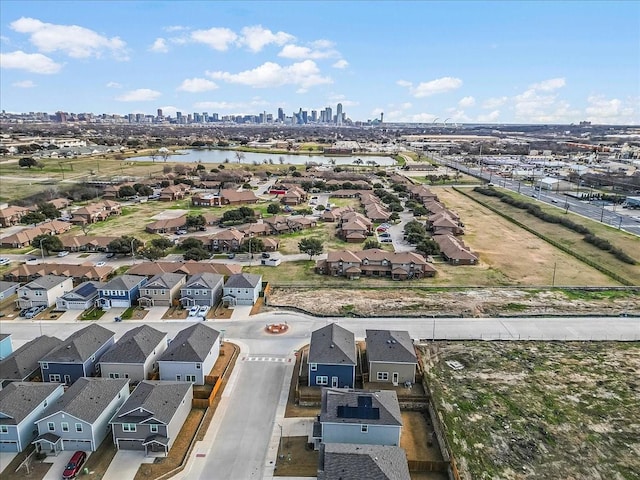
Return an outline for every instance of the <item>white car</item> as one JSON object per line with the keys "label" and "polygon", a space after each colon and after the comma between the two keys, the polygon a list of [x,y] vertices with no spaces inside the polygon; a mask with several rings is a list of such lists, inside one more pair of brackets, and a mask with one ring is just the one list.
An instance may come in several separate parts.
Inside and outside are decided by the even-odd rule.
{"label": "white car", "polygon": [[205,305],[199,307],[198,316],[205,318],[208,313],[210,309],[210,307]]}
{"label": "white car", "polygon": [[200,308],[199,306],[194,306],[189,309],[189,315],[190,317],[194,317],[197,316]]}
{"label": "white car", "polygon": [[58,252],[57,256],[60,257],[64,257],[68,255],[70,253],[67,251],[62,251]]}
{"label": "white car", "polygon": [[106,265],[106,262],[102,261],[95,263],[96,268],[97,267],[102,267]]}
{"label": "white car", "polygon": [[0,266],[2,265],[6,265],[10,263],[10,259],[5,257],[0,257]]}

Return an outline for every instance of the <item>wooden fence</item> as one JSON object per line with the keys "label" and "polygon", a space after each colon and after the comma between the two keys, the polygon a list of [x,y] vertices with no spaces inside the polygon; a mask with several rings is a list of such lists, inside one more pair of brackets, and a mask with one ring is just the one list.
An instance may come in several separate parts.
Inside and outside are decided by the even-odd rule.
{"label": "wooden fence", "polygon": [[407,460],[408,466],[410,472],[447,472],[449,467],[449,462],[443,461],[419,460]]}

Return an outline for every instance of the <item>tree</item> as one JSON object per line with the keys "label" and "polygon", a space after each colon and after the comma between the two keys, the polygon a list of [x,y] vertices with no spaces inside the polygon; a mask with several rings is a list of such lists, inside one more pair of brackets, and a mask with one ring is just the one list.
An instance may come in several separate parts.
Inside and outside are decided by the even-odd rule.
{"label": "tree", "polygon": [[62,242],[60,238],[54,235],[42,234],[35,237],[32,241],[32,246],[36,248],[41,248],[47,255],[53,251],[60,251],[64,249]]}
{"label": "tree", "polygon": [[206,220],[203,215],[188,215],[185,221],[185,225],[187,229],[196,229],[202,226],[206,226]]}
{"label": "tree", "polygon": [[186,239],[180,244],[180,248],[185,251],[186,251],[194,249],[204,249],[204,245],[202,241],[197,238],[191,237]]}
{"label": "tree", "polygon": [[190,260],[201,261],[210,258],[210,253],[202,248],[192,248],[184,253],[184,260]]}
{"label": "tree", "polygon": [[165,250],[174,246],[173,242],[167,238],[163,237],[159,237],[161,238],[155,238],[150,241],[151,245],[156,248],[161,250]]}
{"label": "tree", "polygon": [[145,247],[139,251],[139,254],[146,259],[151,261],[155,261],[165,256],[166,252],[162,249],[160,249],[152,245]]}
{"label": "tree", "polygon": [[[142,247],[142,242],[136,238],[131,236],[123,236],[113,240],[109,243],[107,247],[108,251],[120,254],[129,254],[133,255],[136,251]],[[133,245],[133,251],[131,250]]]}
{"label": "tree", "polygon": [[46,218],[51,219],[56,219],[60,217],[60,212],[53,204],[49,203],[39,203],[38,208],[39,212],[43,214]]}
{"label": "tree", "polygon": [[235,150],[237,151],[234,152],[237,162],[240,163],[245,157],[245,156],[243,152]]}
{"label": "tree", "polygon": [[28,157],[24,157],[20,159],[19,160],[18,165],[21,167],[28,167],[29,169],[33,166],[36,166],[38,162],[34,158]]}
{"label": "tree", "polygon": [[133,187],[129,185],[125,185],[125,186],[120,187],[118,191],[118,196],[121,198],[132,197],[136,195],[136,191]]}
{"label": "tree", "polygon": [[272,214],[278,214],[280,211],[281,213],[281,208],[280,204],[274,203],[272,203],[268,205],[267,209],[267,213]]}
{"label": "tree", "polygon": [[36,224],[42,222],[46,220],[46,216],[43,213],[39,212],[30,212],[21,217],[20,222],[23,224],[27,225]]}
{"label": "tree", "polygon": [[438,244],[434,240],[430,238],[423,238],[416,246],[416,251],[422,253],[425,257],[431,255],[435,255],[440,253],[440,249]]}
{"label": "tree", "polygon": [[138,195],[145,196],[149,196],[153,195],[154,191],[151,187],[146,185],[142,185],[137,190]]}
{"label": "tree", "polygon": [[298,247],[301,253],[305,253],[309,255],[310,259],[314,256],[321,254],[323,250],[323,245],[321,240],[316,238],[304,238],[298,243]]}
{"label": "tree", "polygon": [[381,246],[379,242],[375,240],[367,240],[364,245],[363,249],[377,249],[381,248]]}
{"label": "tree", "polygon": [[246,252],[250,252],[255,253],[264,251],[264,244],[263,240],[256,237],[251,237],[243,243],[241,250]]}

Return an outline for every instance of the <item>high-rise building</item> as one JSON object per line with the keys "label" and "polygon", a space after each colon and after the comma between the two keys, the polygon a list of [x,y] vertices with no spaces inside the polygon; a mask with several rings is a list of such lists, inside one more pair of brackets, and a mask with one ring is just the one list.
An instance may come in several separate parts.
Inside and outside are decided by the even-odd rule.
{"label": "high-rise building", "polygon": [[163,113],[162,109],[158,108],[157,111],[157,117],[159,118],[163,118]]}
{"label": "high-rise building", "polygon": [[312,110],[311,113],[311,121],[315,123],[317,122],[318,118],[318,114],[317,110]]}
{"label": "high-rise building", "polygon": [[343,121],[343,113],[342,108],[343,108],[341,103],[339,103],[337,104],[336,115],[336,123],[338,126],[342,125]]}
{"label": "high-rise building", "polygon": [[333,118],[332,111],[331,107],[326,107],[325,110],[325,122],[327,123],[331,123],[333,122]]}
{"label": "high-rise building", "polygon": [[277,115],[278,121],[284,123],[285,119],[285,114],[283,108],[278,108],[278,112]]}

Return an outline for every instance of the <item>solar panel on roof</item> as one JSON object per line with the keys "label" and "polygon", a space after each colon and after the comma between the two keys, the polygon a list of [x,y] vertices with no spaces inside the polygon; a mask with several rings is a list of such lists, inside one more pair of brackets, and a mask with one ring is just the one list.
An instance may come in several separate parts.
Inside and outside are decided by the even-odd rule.
{"label": "solar panel on roof", "polygon": [[358,407],[366,407],[371,408],[372,406],[372,398],[369,396],[359,396],[357,397]]}
{"label": "solar panel on roof", "polygon": [[79,295],[84,297],[89,295],[93,293],[97,290],[94,284],[88,283],[81,286],[80,287],[76,292]]}
{"label": "solar panel on roof", "polygon": [[364,407],[360,406],[356,407],[350,406],[344,406],[342,405],[337,407],[337,418],[356,419],[365,419],[378,420],[380,417],[379,408]]}

